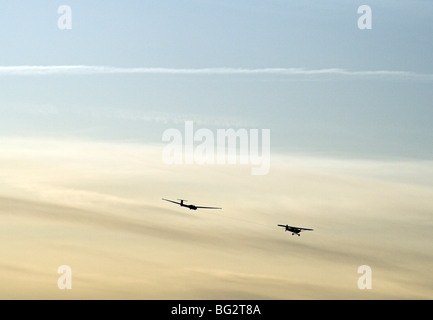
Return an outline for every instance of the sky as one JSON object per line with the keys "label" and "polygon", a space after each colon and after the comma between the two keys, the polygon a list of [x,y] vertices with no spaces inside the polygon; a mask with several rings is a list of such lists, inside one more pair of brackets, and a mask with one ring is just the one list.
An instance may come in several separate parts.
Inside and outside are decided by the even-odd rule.
{"label": "sky", "polygon": [[[373,29],[360,31],[357,24],[359,3],[355,1],[339,2],[325,1],[318,4],[313,1],[247,1],[128,1],[128,6],[114,1],[69,1],[72,12],[72,30],[59,30],[57,9],[66,3],[48,0],[42,5],[28,1],[7,1],[2,6],[3,16],[0,23],[0,35],[5,49],[0,54],[2,67],[25,66],[84,66],[116,68],[218,69],[206,74],[155,74],[129,73],[104,74],[94,71],[70,75],[68,70],[48,76],[17,75],[7,69],[1,71],[2,111],[7,115],[1,122],[2,129],[9,135],[42,135],[108,139],[145,140],[149,142],[160,142],[161,132],[167,128],[161,122],[193,119],[215,128],[222,123],[230,126],[270,128],[274,133],[272,144],[276,151],[290,152],[295,151],[362,157],[429,158],[431,154],[431,94],[432,4],[428,1],[395,1],[392,6],[379,1],[369,3],[374,7]],[[278,68],[313,70],[341,69],[349,72],[345,76],[337,72],[287,75],[275,74],[216,74],[219,68],[245,69]],[[415,74],[409,77],[403,73]]]}
{"label": "sky", "polygon": [[[424,0],[370,1],[222,1],[200,0],[178,1],[71,1],[4,1],[0,4],[0,113],[0,207],[1,223],[0,298],[106,299],[346,299],[431,299],[433,295],[432,258],[433,94],[433,37],[433,2]],[[195,130],[270,130],[270,171],[264,175],[251,175],[252,164],[168,164],[162,157],[167,144],[162,137],[171,128],[185,135],[185,121],[193,121]],[[220,213],[193,213],[160,200],[186,198],[190,203],[223,207]],[[359,290],[357,268],[362,265],[369,265],[373,272],[373,289]],[[59,265],[72,267],[73,290],[60,290],[57,286]],[[366,3],[372,9],[372,29],[358,29],[358,8]],[[309,227],[315,230],[296,238],[277,227],[277,223]],[[58,25],[63,4],[71,8],[72,29],[60,30]]]}

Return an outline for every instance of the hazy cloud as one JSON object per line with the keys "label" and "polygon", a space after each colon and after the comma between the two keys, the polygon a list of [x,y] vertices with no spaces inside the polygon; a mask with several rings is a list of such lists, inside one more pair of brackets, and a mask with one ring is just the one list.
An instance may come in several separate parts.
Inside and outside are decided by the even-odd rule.
{"label": "hazy cloud", "polygon": [[[2,257],[0,281],[0,296],[5,297],[60,297],[61,292],[55,288],[57,266],[65,264],[72,266],[74,281],[71,297],[78,298],[186,299],[211,298],[243,299],[336,298],[429,298],[433,297],[431,269],[432,251],[431,220],[433,189],[431,184],[418,182],[415,168],[429,168],[431,164],[423,162],[399,163],[405,180],[395,179],[399,171],[395,163],[387,167],[387,161],[332,160],[295,156],[276,156],[269,175],[261,177],[251,176],[249,170],[240,166],[171,166],[162,164],[159,146],[34,139],[3,139],[0,154],[0,174],[3,178],[0,184],[0,230]],[[217,205],[224,208],[220,213],[193,212],[162,201],[162,197],[184,197],[199,205]],[[357,267],[366,264],[373,268],[373,290],[367,294],[357,288]],[[314,232],[295,237],[275,226],[285,223],[314,228]],[[375,175],[375,168],[389,168],[386,176]]]}

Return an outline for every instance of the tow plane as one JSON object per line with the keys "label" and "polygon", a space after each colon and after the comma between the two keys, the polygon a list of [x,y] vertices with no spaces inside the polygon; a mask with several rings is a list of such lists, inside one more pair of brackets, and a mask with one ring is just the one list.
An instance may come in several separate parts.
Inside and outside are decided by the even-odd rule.
{"label": "tow plane", "polygon": [[285,228],[285,232],[290,231],[288,232],[292,232],[292,235],[298,234],[296,235],[300,236],[301,231],[314,231],[313,229],[309,229],[305,228],[295,227],[287,225],[279,225],[277,226]]}
{"label": "tow plane", "polygon": [[162,200],[176,204],[180,205],[181,207],[185,207],[191,209],[189,210],[206,209],[223,209],[219,207],[195,206],[197,205],[194,205],[190,204],[190,205],[185,204],[186,201],[187,203],[187,200],[179,199],[177,199],[181,202],[172,201],[174,200],[165,199],[163,198]]}

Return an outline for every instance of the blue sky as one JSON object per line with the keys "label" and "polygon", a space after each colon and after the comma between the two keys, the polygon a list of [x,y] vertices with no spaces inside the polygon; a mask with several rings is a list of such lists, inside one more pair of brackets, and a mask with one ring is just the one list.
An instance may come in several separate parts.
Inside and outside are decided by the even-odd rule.
{"label": "blue sky", "polygon": [[[357,26],[359,1],[228,1],[46,1],[42,4],[30,1],[6,1],[1,4],[0,37],[4,49],[0,53],[0,66],[29,66],[82,65],[133,68],[142,67],[187,68],[303,68],[310,70],[337,68],[352,71],[401,71],[432,75],[433,29],[433,3],[429,1],[401,1],[369,1],[373,14],[373,30],[359,30]],[[13,76],[2,74],[0,78],[0,107],[4,115],[0,121],[4,135],[62,136],[92,139],[126,140],[160,142],[161,132],[179,120],[201,119],[207,126],[248,126],[272,129],[272,145],[275,151],[341,154],[351,156],[432,157],[432,80],[410,79],[396,76],[386,77],[340,76],[330,75],[318,77],[270,75],[168,75],[117,74]],[[71,5],[73,29],[61,31],[57,27],[57,8],[64,4]]]}
{"label": "blue sky", "polygon": [[[124,3],[113,1],[72,1],[46,1],[42,4],[29,1],[6,1],[2,3],[1,37],[8,50],[1,53],[2,64],[104,64],[122,66],[206,67],[210,66],[259,67],[302,66],[313,68],[336,67],[359,69],[393,69],[397,67],[420,72],[432,72],[431,65],[427,65],[432,47],[431,33],[433,4],[428,1],[394,1],[392,5],[377,1],[369,1],[374,17],[372,32],[362,32],[357,27],[357,8],[365,2],[353,1],[320,1],[245,1],[142,1],[128,1]],[[62,32],[57,29],[57,8],[64,4],[70,5],[73,11],[73,32]]]}

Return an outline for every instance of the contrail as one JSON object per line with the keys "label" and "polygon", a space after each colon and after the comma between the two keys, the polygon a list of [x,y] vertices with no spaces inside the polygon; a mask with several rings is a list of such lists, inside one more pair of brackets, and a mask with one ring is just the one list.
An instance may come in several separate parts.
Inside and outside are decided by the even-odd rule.
{"label": "contrail", "polygon": [[404,71],[377,70],[375,71],[353,71],[337,68],[312,69],[298,68],[196,68],[136,68],[124,67],[102,66],[78,65],[60,65],[58,66],[0,66],[0,76],[14,75],[19,76],[48,75],[95,75],[110,74],[167,75],[275,75],[298,76],[332,76],[355,77],[380,77],[401,79],[424,80],[433,80],[433,74],[426,74]]}

